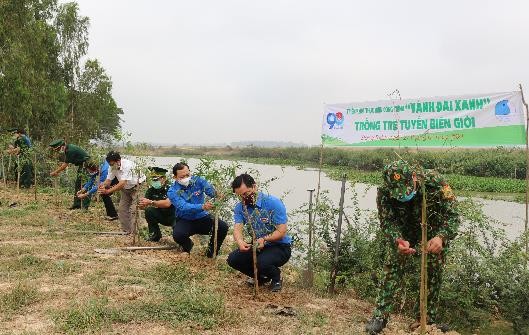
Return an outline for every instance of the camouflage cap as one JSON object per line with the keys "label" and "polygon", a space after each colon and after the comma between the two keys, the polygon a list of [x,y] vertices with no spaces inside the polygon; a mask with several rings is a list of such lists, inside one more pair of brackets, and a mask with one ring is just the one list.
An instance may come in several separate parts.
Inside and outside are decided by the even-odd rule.
{"label": "camouflage cap", "polygon": [[50,143],[49,146],[53,148],[57,148],[61,146],[65,145],[65,144],[64,140],[58,139],[60,140],[56,140]]}
{"label": "camouflage cap", "polygon": [[383,172],[383,177],[385,186],[389,189],[390,195],[391,197],[396,199],[401,198],[411,193],[414,189],[413,174],[418,169],[416,169],[406,162],[402,160],[399,160],[385,166]]}
{"label": "camouflage cap", "polygon": [[13,128],[9,128],[8,127],[7,132],[11,133],[19,131],[18,130],[18,128],[14,127]]}

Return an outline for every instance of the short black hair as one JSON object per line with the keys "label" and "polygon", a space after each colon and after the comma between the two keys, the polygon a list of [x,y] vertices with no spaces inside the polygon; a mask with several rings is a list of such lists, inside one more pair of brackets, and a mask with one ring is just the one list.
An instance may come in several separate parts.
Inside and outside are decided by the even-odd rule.
{"label": "short black hair", "polygon": [[110,163],[112,161],[116,161],[121,160],[121,157],[119,152],[115,151],[111,151],[107,154],[106,159],[106,161]]}
{"label": "short black hair", "polygon": [[236,189],[242,186],[242,184],[246,185],[248,187],[253,187],[256,183],[252,176],[248,174],[244,173],[235,178],[231,184],[233,192],[235,192],[235,188]]}
{"label": "short black hair", "polygon": [[173,171],[173,175],[176,175],[178,170],[181,170],[185,168],[183,167],[187,167],[189,170],[189,167],[187,163],[182,161],[174,165],[172,171]]}

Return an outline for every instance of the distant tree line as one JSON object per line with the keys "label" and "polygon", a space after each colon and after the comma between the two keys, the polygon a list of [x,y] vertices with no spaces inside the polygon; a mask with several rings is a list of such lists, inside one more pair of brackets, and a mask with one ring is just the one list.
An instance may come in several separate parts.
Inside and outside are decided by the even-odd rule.
{"label": "distant tree line", "polygon": [[96,59],[84,60],[88,49],[88,36],[89,18],[80,16],[78,4],[73,2],[59,4],[57,0],[0,0],[0,129],[12,127],[25,128],[34,140],[46,141],[54,137],[66,138],[70,142],[83,143],[91,139],[100,140],[107,140],[120,131],[120,117],[123,113],[112,96],[112,80]]}

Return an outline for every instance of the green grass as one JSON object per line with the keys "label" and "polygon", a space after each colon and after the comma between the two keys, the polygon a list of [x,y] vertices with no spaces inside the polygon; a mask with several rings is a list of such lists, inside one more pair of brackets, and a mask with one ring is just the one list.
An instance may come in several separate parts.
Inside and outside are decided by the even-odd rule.
{"label": "green grass", "polygon": [[[118,271],[119,277],[109,279],[106,271],[101,271],[91,274],[85,278],[98,293],[104,294],[114,286],[139,285],[147,290],[145,297],[131,302],[112,303],[107,299],[93,298],[83,302],[75,302],[65,309],[50,311],[57,329],[68,334],[89,333],[95,333],[114,324],[149,320],[166,324],[174,328],[190,326],[194,328],[205,329],[212,329],[226,318],[226,313],[223,295],[217,292],[203,282],[204,273],[190,274],[186,267],[180,265],[158,264],[148,269],[135,269],[127,267]],[[126,273],[126,277],[120,276]]]}
{"label": "green grass", "polygon": [[9,317],[23,309],[25,307],[37,302],[39,298],[39,294],[36,288],[24,283],[18,283],[10,292],[0,295],[0,315],[3,315]]}

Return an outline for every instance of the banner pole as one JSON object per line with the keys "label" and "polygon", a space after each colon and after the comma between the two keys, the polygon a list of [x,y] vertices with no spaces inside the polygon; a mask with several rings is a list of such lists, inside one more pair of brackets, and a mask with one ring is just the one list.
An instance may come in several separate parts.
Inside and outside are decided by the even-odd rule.
{"label": "banner pole", "polygon": [[527,261],[529,258],[529,242],[527,234],[528,233],[529,211],[529,110],[527,102],[525,100],[523,91],[521,83],[519,86],[522,98],[522,101],[525,107],[526,115],[526,146],[525,150],[526,158],[526,183],[525,206],[525,217],[524,236],[525,244],[526,264],[527,268]]}

